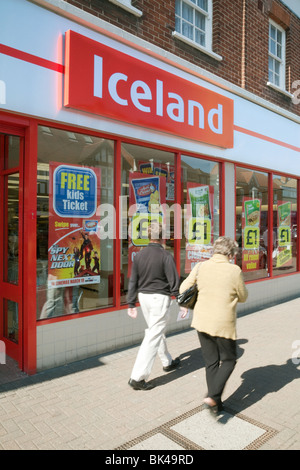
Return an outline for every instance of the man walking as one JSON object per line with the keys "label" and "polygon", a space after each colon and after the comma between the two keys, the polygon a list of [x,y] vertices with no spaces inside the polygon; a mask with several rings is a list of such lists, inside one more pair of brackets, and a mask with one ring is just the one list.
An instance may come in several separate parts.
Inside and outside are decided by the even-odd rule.
{"label": "man walking", "polygon": [[134,390],[149,390],[153,388],[152,384],[146,382],[150,374],[157,354],[158,354],[162,363],[164,371],[168,372],[178,367],[180,363],[179,357],[173,360],[167,348],[165,334],[168,318],[171,295],[178,296],[180,280],[176,268],[174,259],[172,255],[164,249],[161,243],[162,238],[161,225],[157,222],[151,222],[148,228],[148,237],[150,241],[147,247],[143,248],[135,257],[133,262],[131,278],[130,278],[127,298],[129,307],[128,312],[129,316],[136,316],[136,298],[138,293],[138,299],[148,328],[145,331],[145,335],[141,345],[128,383]]}

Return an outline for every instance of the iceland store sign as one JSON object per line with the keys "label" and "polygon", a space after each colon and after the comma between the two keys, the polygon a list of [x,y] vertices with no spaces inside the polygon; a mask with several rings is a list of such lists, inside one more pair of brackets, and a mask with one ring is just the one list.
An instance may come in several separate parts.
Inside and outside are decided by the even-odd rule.
{"label": "iceland store sign", "polygon": [[66,49],[64,106],[76,109],[171,134],[225,148],[233,148],[233,100],[198,85],[136,58],[69,30],[66,34]]}

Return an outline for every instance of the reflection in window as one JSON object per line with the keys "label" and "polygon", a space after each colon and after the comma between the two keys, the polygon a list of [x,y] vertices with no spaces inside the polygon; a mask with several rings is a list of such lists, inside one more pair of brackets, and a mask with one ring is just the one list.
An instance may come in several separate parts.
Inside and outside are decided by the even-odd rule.
{"label": "reflection in window", "polygon": [[19,178],[19,173],[14,173],[4,177],[4,205],[5,221],[4,225],[5,229],[4,238],[4,255],[3,259],[4,265],[4,280],[9,283],[18,284],[19,254]]}
{"label": "reflection in window", "polygon": [[145,236],[149,217],[157,218],[164,223],[165,247],[174,254],[174,212],[171,208],[175,201],[175,185],[174,176],[175,172],[174,161],[174,154],[160,150],[124,143],[121,150],[122,154],[122,167],[121,171],[122,179],[122,208],[121,271],[121,302],[125,303],[132,263],[135,255],[142,247],[147,245],[148,241]]}
{"label": "reflection in window", "polygon": [[18,304],[10,300],[4,299],[4,323],[3,321],[4,327],[4,337],[16,343],[20,342],[19,341],[19,325]]}
{"label": "reflection in window", "polygon": [[8,136],[9,135],[5,136],[5,150],[4,165],[4,169],[11,169],[19,166],[20,144],[20,138],[17,136],[10,135]]}
{"label": "reflection in window", "polygon": [[236,169],[236,239],[239,244],[240,250],[236,258],[236,262],[242,269],[246,281],[268,277],[267,253],[269,236],[268,238],[268,174],[261,172],[238,167]]}
{"label": "reflection in window", "polygon": [[273,180],[273,252],[272,256],[273,264],[273,275],[278,275],[297,271],[297,180],[292,178],[274,175]]}
{"label": "reflection in window", "polygon": [[97,309],[113,304],[113,265],[114,267],[111,211],[114,203],[114,142],[102,138],[40,126],[38,138],[37,197],[37,318],[42,319]]}
{"label": "reflection in window", "polygon": [[219,228],[220,207],[219,190],[219,165],[218,163],[187,156],[181,156],[182,178],[182,204],[184,208],[182,222],[183,235],[181,242],[181,276],[186,276],[192,269],[197,262],[206,260],[210,258],[212,254],[212,248],[214,241],[218,238],[220,233]]}

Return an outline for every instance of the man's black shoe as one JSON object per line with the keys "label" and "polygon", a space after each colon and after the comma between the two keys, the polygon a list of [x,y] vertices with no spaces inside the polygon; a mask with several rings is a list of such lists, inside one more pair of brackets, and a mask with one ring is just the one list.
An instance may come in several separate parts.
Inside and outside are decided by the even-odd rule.
{"label": "man's black shoe", "polygon": [[154,388],[154,385],[150,384],[151,383],[146,383],[145,380],[138,381],[132,380],[134,379],[129,379],[129,380],[128,384],[135,390],[150,390]]}
{"label": "man's black shoe", "polygon": [[169,366],[163,367],[163,369],[166,373],[167,372],[171,371],[175,369],[180,365],[180,361],[179,357],[178,357],[174,359]]}

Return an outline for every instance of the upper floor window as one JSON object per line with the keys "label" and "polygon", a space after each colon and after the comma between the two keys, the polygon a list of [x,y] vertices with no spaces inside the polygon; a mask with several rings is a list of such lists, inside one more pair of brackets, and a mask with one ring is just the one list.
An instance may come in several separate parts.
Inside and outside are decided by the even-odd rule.
{"label": "upper floor window", "polygon": [[175,11],[175,30],[172,35],[194,47],[195,47],[219,60],[223,59],[212,51],[212,0],[176,0]]}
{"label": "upper floor window", "polygon": [[176,21],[176,31],[180,33],[191,40],[204,47],[207,47],[208,37],[209,33],[207,24],[209,20],[208,4],[208,0],[177,0],[175,13]]}
{"label": "upper floor window", "polygon": [[269,75],[269,84],[280,88],[284,90],[285,88],[285,36],[286,34],[284,29],[277,24],[270,20],[269,27],[269,63],[268,67]]}

